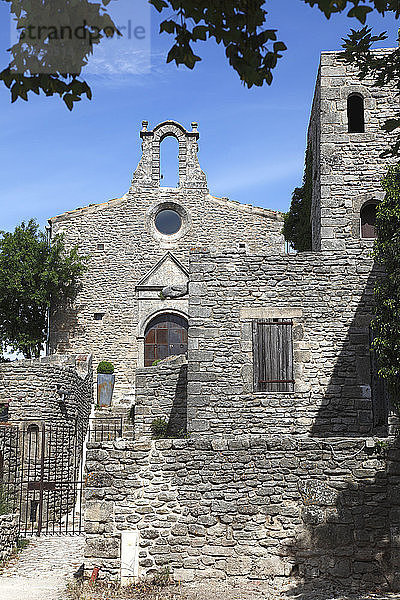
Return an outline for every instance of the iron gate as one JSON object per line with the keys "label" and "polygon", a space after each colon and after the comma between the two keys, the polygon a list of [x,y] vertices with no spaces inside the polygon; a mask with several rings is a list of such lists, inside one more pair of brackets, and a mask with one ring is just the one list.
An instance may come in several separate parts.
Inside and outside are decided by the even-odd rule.
{"label": "iron gate", "polygon": [[87,425],[42,423],[25,421],[0,425],[0,512],[19,512],[19,533],[22,537],[32,535],[79,535],[82,530],[82,508],[84,477],[84,443],[86,435],[89,431],[89,439],[95,441],[112,440],[122,435],[122,419],[109,419],[104,422],[96,418]]}

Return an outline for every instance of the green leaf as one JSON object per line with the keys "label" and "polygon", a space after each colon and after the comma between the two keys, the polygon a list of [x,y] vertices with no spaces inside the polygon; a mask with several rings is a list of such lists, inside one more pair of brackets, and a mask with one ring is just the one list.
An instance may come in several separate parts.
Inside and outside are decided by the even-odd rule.
{"label": "green leaf", "polygon": [[149,3],[155,7],[158,12],[161,12],[163,9],[168,7],[168,3],[163,0],[149,0]]}
{"label": "green leaf", "polygon": [[175,32],[176,26],[175,22],[171,20],[170,20],[163,21],[160,25],[160,33],[165,32],[171,34]]}
{"label": "green leaf", "polygon": [[364,6],[354,6],[348,13],[348,17],[353,17],[357,18],[360,22],[364,24],[366,21],[367,14],[373,11],[372,7]]}
{"label": "green leaf", "polygon": [[192,35],[194,40],[199,39],[205,41],[206,41],[207,37],[208,28],[205,26],[197,26],[193,28]]}
{"label": "green leaf", "polygon": [[273,48],[275,53],[288,50],[287,49],[287,47],[285,43],[279,41],[274,43]]}
{"label": "green leaf", "polygon": [[74,98],[73,94],[64,94],[63,99],[66,105],[70,111],[72,111],[74,103]]}

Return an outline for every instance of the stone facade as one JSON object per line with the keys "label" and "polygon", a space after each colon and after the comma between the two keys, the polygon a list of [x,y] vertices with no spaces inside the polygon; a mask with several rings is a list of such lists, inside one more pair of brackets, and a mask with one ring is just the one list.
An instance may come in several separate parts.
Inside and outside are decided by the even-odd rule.
{"label": "stone facade", "polygon": [[[129,191],[123,198],[66,213],[51,220],[51,235],[63,232],[68,245],[76,244],[92,257],[76,304],[51,317],[50,350],[71,353],[92,351],[95,363],[104,358],[116,364],[117,400],[131,399],[136,439],[88,444],[85,498],[86,568],[100,565],[101,577],[131,581],[169,565],[176,580],[286,577],[335,578],[356,586],[397,585],[400,522],[397,504],[400,467],[396,420],[390,412],[370,347],[370,323],[373,312],[373,287],[379,272],[371,256],[373,241],[360,236],[360,212],[365,203],[381,198],[380,179],[388,163],[379,156],[389,143],[378,127],[395,112],[395,90],[375,87],[368,78],[360,82],[353,67],[346,66],[337,53],[322,53],[308,136],[313,163],[313,251],[296,255],[284,254],[281,214],[212,197],[197,159],[197,125],[190,132],[171,120],[150,129],[145,121],[141,132],[143,153]],[[144,369],[144,339],[149,321],[168,312],[188,319],[188,358],[173,358]],[[274,361],[268,336],[259,344],[257,325],[283,324],[287,345],[278,347],[291,369],[281,366],[278,380],[257,376],[261,346],[266,364]],[[170,134],[179,142],[179,187],[160,188],[160,143]],[[366,132],[348,133],[347,100],[355,92],[363,97]],[[151,440],[151,422],[158,416],[170,421],[172,437],[181,429],[190,439]],[[170,210],[180,218],[180,228],[169,234],[161,234],[156,221],[161,210]],[[258,391],[284,382],[286,391]]]}
{"label": "stone facade", "polygon": [[[77,244],[81,252],[90,255],[89,269],[83,279],[83,287],[73,307],[63,310],[52,318],[50,334],[50,352],[73,353],[92,352],[95,367],[100,360],[111,360],[116,366],[115,398],[118,399],[132,388],[135,377],[135,368],[143,366],[144,331],[150,320],[158,314],[169,312],[188,317],[188,296],[160,300],[160,292],[165,286],[186,284],[188,280],[189,250],[193,247],[213,246],[217,249],[237,249],[243,243],[248,253],[255,253],[261,246],[267,254],[283,251],[282,220],[281,213],[214,197],[208,192],[206,180],[197,160],[197,128],[187,132],[180,124],[168,121],[149,131],[145,122],[141,131],[143,156],[134,174],[131,189],[122,198],[65,213],[50,220],[52,236],[62,232],[68,245]],[[176,137],[179,143],[179,163],[180,183],[178,188],[159,187],[160,142],[168,135]],[[180,214],[183,225],[175,235],[162,235],[155,226],[155,218],[160,209],[172,209]],[[95,313],[103,317],[99,320],[94,319]]]}
{"label": "stone facade", "polygon": [[[329,256],[317,253],[277,256],[267,261],[261,256],[227,253],[216,255],[204,251],[192,253],[190,291],[191,298],[188,363],[188,410],[189,430],[194,434],[268,433],[314,435],[320,436],[363,435],[374,432],[374,408],[371,390],[371,361],[369,327],[372,316],[372,296],[375,277],[372,259],[357,252],[339,253]],[[256,319],[283,318],[293,320],[294,392],[259,392],[255,390],[253,380],[253,355],[252,324]]]}
{"label": "stone facade", "polygon": [[18,515],[14,514],[2,514],[0,517],[0,564],[5,561],[6,561],[16,548],[18,533]]}
{"label": "stone facade", "polygon": [[[338,579],[347,585],[358,586],[395,585],[399,547],[398,534],[400,522],[397,501],[400,463],[398,447],[395,443],[382,454],[377,454],[378,440],[334,438],[329,441],[293,436],[239,436],[134,443],[121,440],[113,443],[89,445],[87,460],[88,479],[85,522],[87,538],[85,564],[99,564],[101,577],[127,580],[148,575],[169,566],[176,580],[186,581],[198,578],[234,580],[238,578],[262,579],[297,575],[306,578]],[[124,546],[130,538],[130,553]],[[121,565],[121,551],[126,561]]]}

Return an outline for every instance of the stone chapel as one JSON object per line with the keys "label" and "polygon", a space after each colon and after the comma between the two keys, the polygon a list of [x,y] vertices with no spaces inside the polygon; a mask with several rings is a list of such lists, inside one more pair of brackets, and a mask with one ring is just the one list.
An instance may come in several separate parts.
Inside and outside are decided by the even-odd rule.
{"label": "stone chapel", "polygon": [[[354,70],[339,60],[338,53],[327,52],[322,54],[308,133],[308,147],[313,165],[312,251],[288,256],[282,234],[283,214],[211,196],[197,157],[199,135],[196,122],[189,131],[175,121],[166,121],[149,130],[148,121],[142,121],[142,155],[128,192],[121,198],[73,210],[49,220],[51,237],[62,231],[68,245],[78,244],[80,251],[91,256],[76,303],[52,316],[49,337],[49,353],[92,353],[94,364],[109,359],[117,369],[114,402],[137,403],[137,377],[141,369],[147,369],[170,355],[192,355],[196,371],[189,376],[190,411],[197,416],[195,389],[218,398],[218,406],[226,394],[227,412],[246,411],[255,400],[255,415],[248,414],[253,425],[261,418],[260,427],[286,427],[295,432],[317,427],[317,431],[368,431],[377,426],[386,426],[388,410],[380,382],[376,380],[370,349],[371,298],[374,275],[370,252],[373,244],[376,204],[382,195],[380,181],[388,162],[379,157],[388,137],[379,127],[395,107],[393,91],[358,79]],[[167,135],[178,139],[179,182],[176,188],[160,186],[160,146]],[[284,416],[270,424],[268,416],[277,393]],[[196,379],[204,368],[210,376],[215,366],[216,379],[208,390],[205,382]],[[260,393],[269,397],[268,406],[258,413]],[[226,332],[215,326],[216,317],[221,316]],[[212,352],[214,343],[216,354],[211,365],[205,360]],[[201,330],[208,324],[214,323],[205,338]],[[237,357],[239,371],[230,374]],[[238,269],[244,269],[239,282],[235,280]],[[206,297],[195,298],[207,286]],[[235,341],[241,342],[235,355]]]}
{"label": "stone chapel", "polygon": [[[296,254],[285,252],[281,213],[212,196],[197,157],[199,132],[194,122],[190,131],[170,120],[151,128],[145,120],[140,133],[143,153],[128,192],[121,198],[74,210],[50,219],[50,237],[63,231],[66,243],[91,256],[76,303],[50,316],[49,353],[92,354],[94,364],[109,359],[117,369],[113,411],[130,409],[135,437],[89,442],[87,446],[85,495],[86,569],[99,565],[102,577],[129,582],[167,567],[175,580],[288,577],[335,578],[353,585],[398,586],[400,513],[398,509],[400,460],[396,426],[371,348],[374,282],[378,273],[371,254],[375,235],[376,206],[383,194],[380,181],[389,163],[381,155],[389,140],[381,125],[398,111],[398,95],[390,86],[377,87],[372,79],[359,80],[355,67],[345,64],[338,52],[322,52],[307,138],[312,165],[312,249]],[[175,189],[160,186],[160,146],[166,136],[174,136],[179,142],[179,184]],[[169,439],[153,440],[151,422],[159,417],[168,421]]]}
{"label": "stone chapel", "polygon": [[[284,240],[281,232],[283,217],[281,213],[212,196],[208,190],[206,177],[200,167],[197,156],[199,135],[196,122],[189,131],[175,121],[165,121],[150,131],[145,120],[141,132],[143,155],[133,177],[130,190],[121,198],[71,211],[49,220],[52,236],[62,231],[68,244],[78,244],[80,251],[90,255],[90,267],[83,281],[83,288],[74,307],[55,316],[51,323],[50,352],[69,353],[91,352],[95,363],[109,359],[116,367],[116,399],[129,392],[134,382],[135,368],[151,366],[156,360],[187,352],[189,308],[188,284],[190,250],[204,247],[218,251],[237,251],[253,254],[264,251],[270,254],[284,252]],[[160,187],[160,145],[167,136],[174,136],[179,142],[179,184],[177,188]]]}

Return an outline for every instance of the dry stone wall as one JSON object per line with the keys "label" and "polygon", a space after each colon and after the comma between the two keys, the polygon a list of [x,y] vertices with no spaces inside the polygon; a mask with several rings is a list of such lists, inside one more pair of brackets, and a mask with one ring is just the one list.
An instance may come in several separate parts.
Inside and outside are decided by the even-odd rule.
{"label": "dry stone wall", "polygon": [[[215,254],[204,252],[192,252],[190,291],[190,307],[188,391],[188,430],[195,435],[256,433],[303,434],[322,436],[364,435],[374,431],[374,400],[371,396],[371,363],[369,328],[373,307],[373,287],[376,275],[371,257],[358,251],[330,255],[314,253],[268,257],[235,253]],[[254,390],[252,324],[255,319],[280,318],[293,320],[294,376],[294,392],[258,392]]]}
{"label": "dry stone wall", "polygon": [[186,433],[187,425],[187,358],[183,355],[169,357],[154,366],[136,370],[136,374],[134,423],[135,439],[145,437],[149,438],[152,434],[151,425],[154,419],[160,418],[165,420],[168,424],[168,434],[182,436]]}
{"label": "dry stone wall", "polygon": [[137,535],[137,543],[124,567],[130,576],[143,577],[169,566],[176,580],[245,578],[263,579],[296,575],[306,579],[312,578],[337,579],[354,586],[386,585],[388,580],[395,586],[396,562],[399,556],[399,512],[397,506],[400,467],[398,441],[390,440],[386,446],[370,439],[312,439],[266,434],[262,436],[222,437],[133,443],[122,440],[113,443],[91,444],[88,449],[85,523],[86,537],[85,562],[89,571],[95,563],[100,566],[101,577],[119,579],[121,572],[121,538],[128,533]]}
{"label": "dry stone wall", "polygon": [[13,552],[16,547],[18,534],[18,514],[2,514],[0,517],[0,563],[7,560],[7,559]]}

